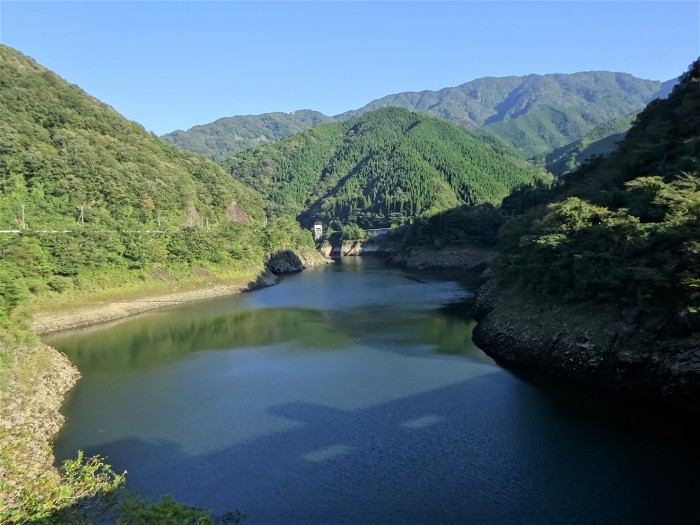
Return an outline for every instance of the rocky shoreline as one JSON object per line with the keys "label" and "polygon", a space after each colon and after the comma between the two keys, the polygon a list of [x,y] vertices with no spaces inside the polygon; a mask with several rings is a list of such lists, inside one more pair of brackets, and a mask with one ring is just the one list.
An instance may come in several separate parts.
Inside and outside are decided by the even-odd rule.
{"label": "rocky shoreline", "polygon": [[64,417],[60,411],[65,396],[79,378],[79,372],[69,361],[65,355],[44,344],[39,344],[25,353],[21,367],[22,381],[13,381],[8,392],[4,393],[0,407],[0,444],[2,460],[0,464],[0,523],[5,512],[20,507],[27,496],[27,491],[50,484],[58,485],[59,473],[54,464],[52,441],[64,422]]}
{"label": "rocky shoreline", "polygon": [[409,249],[396,254],[388,259],[387,264],[397,267],[409,269],[449,269],[472,270],[484,269],[493,257],[493,251],[484,248],[459,246],[447,247],[438,250],[434,248],[421,246]]}
{"label": "rocky shoreline", "polygon": [[472,315],[479,322],[472,335],[475,344],[502,365],[514,370],[542,372],[551,377],[582,386],[639,399],[659,407],[700,413],[700,347],[688,347],[672,353],[660,351],[652,341],[642,346],[631,342],[638,327],[628,314],[604,307],[593,313],[585,307],[530,304],[520,298],[502,296],[497,290],[492,279],[488,280],[478,290]]}

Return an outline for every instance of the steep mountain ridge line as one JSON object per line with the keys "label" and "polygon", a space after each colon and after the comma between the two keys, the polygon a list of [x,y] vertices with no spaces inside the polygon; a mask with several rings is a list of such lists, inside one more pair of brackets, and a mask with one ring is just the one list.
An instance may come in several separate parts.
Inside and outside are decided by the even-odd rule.
{"label": "steep mountain ridge line", "polygon": [[[454,87],[392,94],[372,101],[361,108],[330,116],[309,110],[301,110],[290,113],[271,113],[225,117],[208,124],[197,125],[187,131],[177,130],[163,136],[165,140],[181,148],[201,153],[218,162],[238,151],[261,144],[261,135],[274,140],[325,122],[342,121],[384,106],[394,106],[429,113],[472,130],[482,128],[507,140],[518,148],[525,157],[541,156],[556,148],[575,141],[598,124],[642,108],[654,98],[666,96],[674,80],[664,82],[641,79],[625,73],[601,71],[591,71],[568,74],[534,74],[523,76],[485,77],[469,81]],[[547,115],[520,121],[529,114],[545,107],[560,111],[561,123],[556,126],[557,132],[551,136],[539,137],[539,121],[548,119]],[[265,120],[271,120],[273,125],[266,127]],[[520,143],[513,138],[520,135]]]}

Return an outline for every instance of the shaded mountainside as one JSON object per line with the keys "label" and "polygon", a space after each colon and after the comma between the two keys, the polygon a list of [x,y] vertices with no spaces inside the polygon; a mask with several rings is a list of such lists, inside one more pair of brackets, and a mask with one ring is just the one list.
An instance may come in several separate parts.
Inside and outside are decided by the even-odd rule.
{"label": "shaded mountainside", "polygon": [[178,130],[162,136],[163,140],[183,150],[199,153],[216,162],[220,162],[238,152],[251,147],[257,146],[289,136],[317,125],[333,122],[333,118],[316,111],[308,110],[300,110],[290,113],[275,112],[258,115],[235,116],[222,118],[208,124],[195,126],[186,131]]}
{"label": "shaded mountainside", "polygon": [[628,115],[614,119],[597,126],[577,141],[554,151],[545,158],[546,167],[549,172],[557,176],[564,174],[577,168],[592,157],[606,155],[614,151],[618,143],[622,141],[638,115],[639,110]]}
{"label": "shaded mountainside", "polygon": [[499,202],[515,186],[529,183],[542,174],[499,141],[476,136],[444,120],[398,108],[384,108],[343,122],[320,126],[275,143],[245,151],[226,161],[226,167],[233,176],[261,193],[270,200],[273,213],[297,215],[307,226],[316,219],[341,224],[355,223],[367,228],[402,224],[420,216],[427,215],[465,203]]}
{"label": "shaded mountainside", "polygon": [[700,67],[696,61],[666,100],[655,100],[641,113],[615,152],[564,177],[546,196],[550,203],[533,207],[501,228],[498,256],[494,262],[495,278],[481,289],[477,313],[480,323],[474,337],[478,344],[502,362],[533,367],[570,380],[642,396],[653,400],[700,411],[700,134]]}
{"label": "shaded mountainside", "polygon": [[457,86],[434,91],[409,92],[390,95],[371,102],[363,108],[340,115],[336,118],[344,118],[376,109],[383,106],[397,106],[433,114],[468,128],[482,127],[506,140],[527,158],[541,157],[554,149],[575,141],[599,124],[642,108],[651,100],[663,93],[661,82],[640,79],[628,74],[607,72],[584,72],[571,74],[529,75],[524,77],[482,78]]}

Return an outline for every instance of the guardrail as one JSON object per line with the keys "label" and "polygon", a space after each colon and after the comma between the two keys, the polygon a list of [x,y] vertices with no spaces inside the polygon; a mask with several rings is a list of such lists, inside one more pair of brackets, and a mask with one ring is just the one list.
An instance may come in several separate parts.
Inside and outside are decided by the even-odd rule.
{"label": "guardrail", "polygon": [[48,233],[52,234],[61,233],[72,233],[82,231],[88,231],[102,233],[164,233],[180,231],[181,230],[95,230],[91,229],[85,230],[82,229],[78,230],[35,230],[27,228],[28,229],[12,230],[0,230],[0,234],[20,234],[24,232],[43,233]]}

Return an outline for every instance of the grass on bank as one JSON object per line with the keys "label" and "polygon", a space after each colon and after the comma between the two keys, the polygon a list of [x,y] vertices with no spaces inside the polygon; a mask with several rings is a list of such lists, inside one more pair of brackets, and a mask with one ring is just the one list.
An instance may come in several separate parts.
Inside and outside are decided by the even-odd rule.
{"label": "grass on bank", "polygon": [[88,306],[92,304],[136,300],[168,294],[193,291],[219,285],[244,287],[256,278],[262,270],[250,264],[244,266],[218,267],[203,264],[201,265],[156,266],[151,269],[137,272],[131,271],[119,271],[108,273],[97,271],[86,272],[74,279],[60,292],[48,291],[43,294],[32,297],[27,304],[28,311],[33,315],[38,313],[57,312]]}

